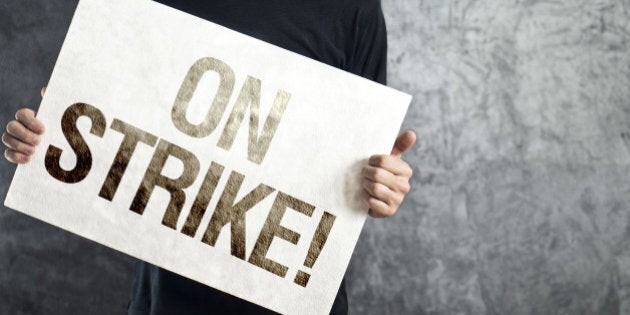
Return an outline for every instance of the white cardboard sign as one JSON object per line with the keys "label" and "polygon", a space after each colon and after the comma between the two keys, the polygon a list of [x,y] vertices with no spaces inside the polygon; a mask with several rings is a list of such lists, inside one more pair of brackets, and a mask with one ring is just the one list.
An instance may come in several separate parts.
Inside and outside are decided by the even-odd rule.
{"label": "white cardboard sign", "polygon": [[371,154],[389,153],[412,97],[368,80],[151,1],[107,0],[81,0],[77,9],[37,115],[48,128],[30,164],[18,166],[5,201],[6,206],[125,253],[278,312],[297,314],[324,314],[330,310],[368,211],[361,201],[360,168]]}

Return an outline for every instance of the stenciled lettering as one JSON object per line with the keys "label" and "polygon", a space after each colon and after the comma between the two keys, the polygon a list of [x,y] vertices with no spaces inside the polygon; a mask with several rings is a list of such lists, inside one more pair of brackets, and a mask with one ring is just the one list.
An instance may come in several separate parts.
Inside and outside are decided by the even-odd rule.
{"label": "stenciled lettering", "polygon": [[[133,200],[130,209],[138,214],[142,214],[155,187],[158,186],[163,188],[170,193],[170,200],[165,213],[163,217],[162,224],[176,230],[176,224],[186,198],[185,192],[183,190],[191,185],[194,181],[199,172],[199,161],[193,153],[167,141],[161,139],[158,143],[156,150]],[[184,165],[182,174],[176,178],[170,178],[162,175],[162,171],[169,156],[179,159]]]}
{"label": "stenciled lettering", "polygon": [[108,200],[112,200],[120,183],[121,179],[125,172],[129,163],[130,159],[133,154],[138,143],[142,142],[154,148],[158,138],[154,135],[126,123],[118,119],[114,119],[110,127],[112,129],[124,134],[124,137],[121,144],[100,191],[99,196]]}
{"label": "stenciled lettering", "polygon": [[[210,57],[200,59],[193,64],[189,70],[181,85],[175,100],[172,110],[172,120],[176,128],[182,132],[192,137],[201,138],[208,136],[215,130],[225,110],[231,96],[234,85],[234,71],[223,61]],[[196,125],[189,122],[186,116],[190,101],[198,86],[201,79],[208,71],[214,71],[220,76],[220,83],[216,94],[209,110],[205,118],[201,123]]]}
{"label": "stenciled lettering", "polygon": [[231,228],[231,255],[245,260],[245,247],[246,243],[245,234],[245,213],[262,200],[275,191],[275,189],[264,184],[260,184],[234,205],[234,200],[243,182],[244,176],[236,171],[232,171],[203,237],[201,241],[214,247],[223,226],[229,223]]}
{"label": "stenciled lettering", "polygon": [[92,154],[87,144],[78,129],[76,123],[79,117],[84,116],[88,117],[91,121],[90,133],[102,138],[104,134],[106,126],[106,122],[105,117],[101,111],[95,107],[84,103],[75,103],[67,108],[62,116],[61,123],[62,132],[76,156],[76,163],[74,168],[70,170],[65,170],[60,167],[60,159],[63,150],[51,144],[47,150],[45,157],[45,167],[49,174],[60,181],[67,183],[76,183],[82,181],[88,174],[92,166]]}
{"label": "stenciled lettering", "polygon": [[286,275],[288,267],[281,264],[266,257],[268,251],[275,236],[283,239],[295,245],[299,242],[300,234],[281,225],[280,223],[288,207],[310,217],[316,207],[282,192],[278,192],[276,198],[268,215],[264,225],[248,261],[257,266],[282,277]]}
{"label": "stenciled lettering", "polygon": [[249,106],[250,111],[248,145],[248,159],[257,164],[261,164],[265,156],[290,99],[290,94],[282,90],[278,91],[270,112],[264,123],[260,136],[258,131],[261,85],[261,80],[248,76],[242,88],[217,145],[222,148],[229,151],[234,141],[237,132],[242,123],[245,114]]}
{"label": "stenciled lettering", "polygon": [[[139,143],[155,148],[152,157],[128,209],[142,216],[156,187],[164,189],[170,197],[162,218],[161,224],[175,230],[187,196],[185,190],[195,182],[200,170],[200,162],[195,153],[114,117],[110,128],[124,135],[98,194],[103,199],[112,201]],[[279,190],[250,254],[246,260],[246,223],[247,213],[263,200],[274,193],[276,189],[263,183],[259,184],[237,201],[237,197],[246,176],[232,169],[201,238],[201,242],[214,247],[224,227],[230,225],[230,254],[253,265],[284,278],[289,267],[267,257],[275,236],[296,245],[301,237],[299,233],[281,225],[282,219],[289,208],[311,218],[316,207]],[[176,128],[187,136],[198,138],[206,137],[215,131],[226,109],[234,88],[235,78],[233,70],[223,61],[209,57],[198,59],[190,68],[179,89],[171,111],[171,118]],[[258,126],[262,120],[260,110],[262,80],[247,75],[216,145],[225,150],[230,150],[248,112],[249,118],[247,159],[259,165],[263,162],[291,98],[291,94],[283,90],[278,90],[261,130]],[[62,150],[50,144],[45,157],[45,167],[50,175],[64,183],[76,183],[86,178],[93,164],[91,151],[76,125],[78,119],[86,115],[91,121],[90,133],[102,138],[106,128],[106,119],[102,112],[94,106],[83,103],[75,103],[66,109],[61,120],[62,132],[76,156],[77,162],[73,169],[64,171],[59,164]],[[195,238],[226,167],[211,160],[180,233]],[[191,123],[186,117],[190,102],[203,76],[209,72],[217,73],[220,79],[216,94],[202,122],[198,124]],[[312,269],[326,243],[335,220],[334,215],[324,211],[312,240],[304,262],[305,270]],[[169,158],[177,159],[183,164],[181,175],[172,178],[162,174]],[[299,269],[293,282],[305,288],[310,278],[310,273]]]}
{"label": "stenciled lettering", "polygon": [[221,177],[224,168],[225,167],[215,162],[211,162],[211,165],[207,172],[203,182],[198,192],[197,196],[189,213],[184,226],[181,232],[193,238],[205,213],[214,192]]}

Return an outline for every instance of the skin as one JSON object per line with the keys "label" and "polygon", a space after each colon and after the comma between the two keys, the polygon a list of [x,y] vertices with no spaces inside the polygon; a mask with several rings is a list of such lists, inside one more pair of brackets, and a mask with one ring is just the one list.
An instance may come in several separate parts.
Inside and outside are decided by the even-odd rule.
{"label": "skin", "polygon": [[[410,185],[409,181],[412,175],[412,169],[402,158],[402,154],[410,149],[416,141],[416,134],[409,130],[398,135],[390,155],[372,155],[369,159],[367,164],[363,166],[361,172],[363,177],[362,184],[364,191],[363,200],[369,208],[369,215],[376,218],[390,217],[394,215],[410,190]],[[2,135],[2,141],[6,147],[4,155],[8,161],[19,164],[28,163],[41,140],[40,136],[45,132],[45,125],[35,118],[35,112],[27,108],[22,108],[16,112],[15,119],[9,122],[6,127],[6,131]],[[46,88],[41,89],[41,95],[44,95]]]}

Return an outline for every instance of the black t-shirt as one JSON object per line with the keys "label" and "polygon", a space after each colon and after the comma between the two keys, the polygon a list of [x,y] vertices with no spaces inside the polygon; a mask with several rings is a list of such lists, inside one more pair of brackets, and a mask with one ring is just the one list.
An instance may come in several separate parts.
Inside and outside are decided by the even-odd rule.
{"label": "black t-shirt", "polygon": [[[161,3],[319,61],[378,82],[385,84],[386,76],[387,41],[385,24],[379,0],[196,0],[156,0]],[[266,309],[142,261],[137,261],[135,265],[135,277],[128,311],[129,315],[149,314],[153,315],[170,314],[274,314]],[[344,280],[339,290],[331,314],[347,314],[348,310]]]}

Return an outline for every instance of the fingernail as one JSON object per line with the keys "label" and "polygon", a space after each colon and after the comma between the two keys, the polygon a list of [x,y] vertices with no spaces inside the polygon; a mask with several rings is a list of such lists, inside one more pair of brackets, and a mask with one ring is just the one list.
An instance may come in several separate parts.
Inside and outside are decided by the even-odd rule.
{"label": "fingernail", "polygon": [[375,156],[370,157],[369,162],[370,165],[375,166],[379,166],[381,164],[382,158],[382,157],[378,155],[373,155]]}

